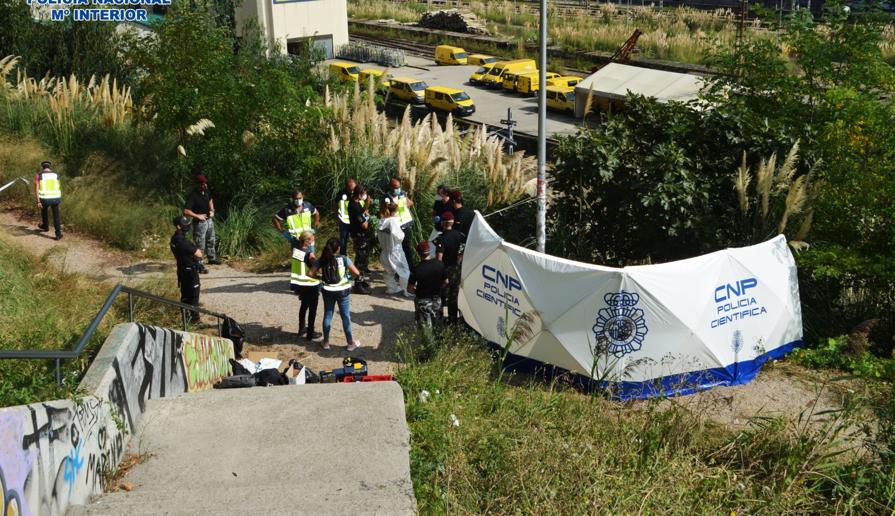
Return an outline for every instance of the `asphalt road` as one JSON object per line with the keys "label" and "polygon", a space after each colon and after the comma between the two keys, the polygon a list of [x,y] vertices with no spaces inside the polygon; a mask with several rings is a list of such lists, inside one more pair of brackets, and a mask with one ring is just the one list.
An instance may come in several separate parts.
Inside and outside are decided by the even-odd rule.
{"label": "asphalt road", "polygon": [[[465,119],[490,125],[501,126],[501,120],[506,119],[508,108],[512,110],[512,118],[519,121],[514,130],[536,135],[538,129],[537,114],[537,99],[499,90],[490,90],[468,84],[469,76],[479,67],[475,66],[438,66],[431,60],[414,56],[407,56],[408,66],[391,69],[390,73],[394,76],[407,76],[422,79],[430,86],[448,86],[466,91],[475,102],[476,112]],[[550,136],[558,134],[575,134],[577,130],[577,120],[573,117],[548,110],[547,131]],[[374,63],[358,64],[361,69],[369,68],[383,69],[383,67]]]}

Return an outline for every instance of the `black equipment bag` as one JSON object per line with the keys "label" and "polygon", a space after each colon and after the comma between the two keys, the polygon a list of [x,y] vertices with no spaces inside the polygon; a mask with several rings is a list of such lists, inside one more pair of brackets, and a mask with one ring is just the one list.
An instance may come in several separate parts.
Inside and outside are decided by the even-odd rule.
{"label": "black equipment bag", "polygon": [[245,338],[245,333],[242,327],[233,319],[229,317],[225,317],[222,324],[221,337],[229,339],[233,342],[234,348],[234,353],[237,358],[240,358]]}

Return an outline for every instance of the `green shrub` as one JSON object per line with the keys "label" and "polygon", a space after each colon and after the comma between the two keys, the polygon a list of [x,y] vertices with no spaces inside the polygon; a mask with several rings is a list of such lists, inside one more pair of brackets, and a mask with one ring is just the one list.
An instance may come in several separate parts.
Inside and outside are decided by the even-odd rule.
{"label": "green shrub", "polygon": [[853,345],[848,341],[861,338],[859,337],[840,336],[835,338],[827,338],[812,349],[798,349],[791,356],[796,362],[808,367],[820,369],[836,369],[851,373],[864,378],[891,381],[895,381],[895,357],[886,359],[874,356],[871,352],[858,350],[857,352],[850,350]]}

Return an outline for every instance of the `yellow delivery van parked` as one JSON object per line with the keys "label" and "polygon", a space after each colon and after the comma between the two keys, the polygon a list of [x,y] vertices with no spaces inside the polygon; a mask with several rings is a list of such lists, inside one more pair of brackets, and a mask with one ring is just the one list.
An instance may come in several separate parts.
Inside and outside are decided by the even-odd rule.
{"label": "yellow delivery van parked", "polygon": [[371,77],[373,78],[374,86],[380,89],[387,89],[390,85],[390,74],[384,74],[384,70],[374,69],[364,69],[359,72],[359,80],[362,89],[366,88]]}
{"label": "yellow delivery van parked", "polygon": [[582,79],[581,77],[573,76],[560,76],[548,80],[548,86],[569,87],[573,87],[577,85]]}
{"label": "yellow delivery van parked", "polygon": [[491,69],[482,79],[482,83],[491,88],[500,88],[503,84],[503,77],[505,73],[513,73],[518,74],[526,71],[530,72],[536,69],[535,61],[532,59],[518,59],[520,60],[505,61],[494,63]]}
{"label": "yellow delivery van parked", "polygon": [[438,45],[435,50],[435,62],[440,65],[466,65],[467,63],[468,56],[465,50],[461,48],[447,45]]}
{"label": "yellow delivery van parked", "polygon": [[407,77],[396,77],[391,79],[389,88],[390,94],[397,98],[413,104],[423,104],[425,101],[425,92],[427,85],[423,80]]}
{"label": "yellow delivery van parked", "polygon": [[498,61],[498,58],[493,56],[481,54],[470,54],[467,60],[467,64],[472,65],[482,66],[494,63]]}
{"label": "yellow delivery van parked", "polygon": [[546,89],[547,105],[548,109],[560,111],[574,116],[575,108],[575,95],[574,88],[568,87],[548,86]]}
{"label": "yellow delivery van parked", "polygon": [[477,85],[483,84],[483,79],[489,72],[493,68],[493,64],[488,64],[480,67],[470,76],[469,80],[470,84]]}
{"label": "yellow delivery van parked", "polygon": [[342,82],[357,81],[360,70],[358,66],[354,64],[343,62],[334,62],[329,65],[330,74],[338,78]]}
{"label": "yellow delivery van parked", "polygon": [[[518,76],[515,85],[515,91],[524,95],[534,95],[539,91],[540,81],[539,73],[536,69],[536,71]],[[546,77],[550,85],[549,80],[560,76],[559,74],[552,72],[547,72]]]}
{"label": "yellow delivery van parked", "polygon": [[425,103],[430,109],[453,113],[458,116],[466,116],[475,112],[475,106],[473,100],[463,91],[458,89],[440,86],[433,86],[425,89]]}

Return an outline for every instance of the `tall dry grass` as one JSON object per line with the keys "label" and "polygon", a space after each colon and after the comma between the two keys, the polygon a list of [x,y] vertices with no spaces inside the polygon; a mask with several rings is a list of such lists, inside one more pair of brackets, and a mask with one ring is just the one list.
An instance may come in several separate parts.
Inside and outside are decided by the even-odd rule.
{"label": "tall dry grass", "polygon": [[484,204],[476,207],[483,209],[512,202],[525,195],[525,184],[535,175],[536,161],[521,151],[510,154],[504,153],[502,141],[498,136],[488,136],[483,126],[472,129],[461,135],[449,114],[443,129],[434,113],[418,121],[412,121],[410,107],[406,109],[399,123],[393,124],[385,113],[378,112],[374,100],[374,86],[372,81],[363,95],[358,84],[353,92],[331,95],[327,91],[325,99],[333,114],[330,130],[329,148],[333,152],[356,151],[360,148],[395,160],[398,175],[406,184],[411,194],[432,192],[438,184],[448,182],[468,189],[478,184],[483,186]]}

